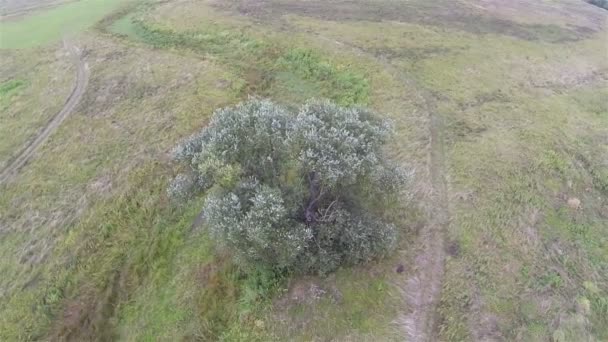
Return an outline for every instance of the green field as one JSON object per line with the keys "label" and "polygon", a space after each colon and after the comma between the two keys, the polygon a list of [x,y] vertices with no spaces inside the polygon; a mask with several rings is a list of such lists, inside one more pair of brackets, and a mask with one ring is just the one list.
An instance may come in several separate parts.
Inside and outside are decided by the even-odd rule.
{"label": "green field", "polygon": [[[132,5],[117,1],[82,0],[0,21],[0,167],[6,167],[62,107],[74,84],[75,68],[60,39],[67,34],[82,53],[90,74],[85,93],[77,107],[19,172],[0,186],[0,341],[42,340],[361,341],[417,340],[408,322],[425,325],[427,341],[602,341],[608,339],[608,63],[605,55],[608,12],[578,0],[541,2],[382,0],[349,2],[277,0],[257,1],[146,1]],[[204,193],[181,205],[167,198],[167,184],[177,171],[167,154],[176,143],[204,126],[215,109],[242,101],[253,95],[294,107],[311,97],[327,97],[343,105],[365,105],[395,121],[396,135],[386,148],[392,160],[413,170],[415,175],[393,216],[400,233],[399,248],[392,257],[320,277],[243,271],[209,239],[204,225],[194,225],[205,199]],[[428,316],[421,316],[411,293],[437,286]],[[449,218],[436,225],[438,213]]]}
{"label": "green field", "polygon": [[129,0],[125,1],[117,0],[82,0],[69,3],[38,13],[34,13],[25,17],[14,20],[7,20],[0,22],[0,49],[30,48],[55,42],[65,37],[70,37],[90,27],[121,5],[127,4]]}

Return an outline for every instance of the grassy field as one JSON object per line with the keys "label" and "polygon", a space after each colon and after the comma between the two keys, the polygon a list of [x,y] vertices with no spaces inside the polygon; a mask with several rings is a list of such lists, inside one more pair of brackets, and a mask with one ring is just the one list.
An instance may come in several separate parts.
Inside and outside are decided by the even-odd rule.
{"label": "grassy field", "polygon": [[[449,222],[440,232],[446,248],[432,339],[446,341],[571,341],[608,339],[608,237],[608,61],[605,57],[608,13],[581,1],[563,0],[553,2],[407,1],[384,0],[340,2],[276,0],[254,1],[153,1],[131,4],[114,1],[81,0],[0,22],[0,167],[6,165],[64,103],[75,79],[75,67],[60,42],[67,29],[91,71],[88,86],[80,105],[17,175],[0,186],[0,329],[0,340],[205,340],[250,341],[288,340],[391,341],[409,336],[399,319],[414,309],[403,293],[404,285],[416,272],[416,259],[422,254],[420,240],[432,219],[434,172],[446,178]],[[313,97],[327,97],[345,105],[365,105],[395,120],[397,135],[387,148],[392,159],[415,170],[415,179],[394,218],[400,228],[400,249],[389,259],[339,271],[327,277],[277,277],[264,270],[246,274],[210,243],[203,225],[194,225],[205,196],[180,204],[169,201],[165,189],[174,171],[167,152],[181,139],[204,126],[214,109],[246,99],[249,95],[267,97],[291,106]],[[429,133],[433,118],[441,118],[442,170],[429,161],[434,143]]]}
{"label": "grassy field", "polygon": [[15,48],[30,48],[55,42],[67,35],[76,34],[89,27],[120,6],[131,1],[111,0],[81,0],[63,4],[41,12],[36,12],[14,20],[5,20],[0,22],[0,49]]}
{"label": "grassy field", "polygon": [[32,54],[21,51],[6,51],[2,52],[3,62],[1,67],[0,90],[0,119],[3,123],[0,127],[0,167],[4,167],[35,134],[63,105],[71,90],[75,77],[74,67],[64,52],[51,49],[42,54]]}
{"label": "grassy field", "polygon": [[[440,338],[444,340],[475,340],[498,339],[532,341],[553,340],[605,339],[606,289],[601,289],[607,269],[606,210],[606,140],[608,125],[606,119],[608,94],[606,85],[608,65],[602,56],[593,52],[605,49],[605,31],[589,38],[560,44],[538,40],[516,40],[509,36],[489,34],[481,37],[463,32],[450,33],[409,24],[403,25],[372,23],[353,25],[300,18],[298,23],[307,29],[390,59],[392,63],[417,79],[420,85],[435,93],[438,109],[448,124],[445,130],[448,152],[451,222],[448,232],[448,256],[440,310]],[[419,49],[421,56],[398,44],[404,36],[409,38],[415,51]],[[381,34],[387,38],[382,43],[371,38]],[[568,206],[576,197],[580,205]]]}

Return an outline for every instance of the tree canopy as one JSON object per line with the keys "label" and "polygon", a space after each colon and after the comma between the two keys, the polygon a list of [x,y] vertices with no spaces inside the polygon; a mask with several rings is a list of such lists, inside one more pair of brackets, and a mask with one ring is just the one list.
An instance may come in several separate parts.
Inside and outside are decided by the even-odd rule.
{"label": "tree canopy", "polygon": [[328,273],[341,265],[364,262],[389,253],[396,244],[396,229],[394,225],[381,219],[383,212],[381,203],[390,203],[402,188],[407,178],[403,171],[389,163],[382,152],[382,147],[392,133],[391,123],[377,118],[365,108],[345,108],[324,100],[308,101],[295,113],[268,100],[252,100],[216,111],[209,125],[174,148],[172,157],[185,165],[185,172],[178,175],[171,184],[168,191],[172,197],[185,198],[197,192],[208,191],[208,196],[203,211],[211,236],[222,246],[229,249],[240,263],[247,265],[261,264],[280,269],[296,269],[302,272]]}

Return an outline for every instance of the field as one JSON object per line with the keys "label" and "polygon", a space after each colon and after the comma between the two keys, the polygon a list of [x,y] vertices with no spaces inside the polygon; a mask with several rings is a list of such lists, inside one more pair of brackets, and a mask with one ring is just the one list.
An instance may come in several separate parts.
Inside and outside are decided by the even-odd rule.
{"label": "field", "polygon": [[[43,45],[49,42],[60,39],[73,33],[78,32],[91,26],[121,4],[126,2],[115,0],[84,0],[57,4],[56,8],[51,6],[48,10],[38,12],[34,11],[35,7],[30,9],[34,13],[17,19],[10,18],[0,23],[0,29],[1,35],[0,44],[0,48],[4,49],[9,48],[29,48]],[[26,9],[18,8],[22,11],[17,13],[27,12],[27,6]]]}
{"label": "field", "polygon": [[[267,0],[109,1],[2,1],[0,28],[0,282],[0,341],[45,340],[403,341],[608,341],[608,61],[607,57],[608,12],[583,1],[372,0],[324,1]],[[204,194],[180,205],[167,198],[167,184],[177,170],[167,154],[176,143],[204,126],[215,109],[243,101],[250,96],[265,97],[293,107],[312,97],[327,97],[343,105],[363,105],[394,120],[397,134],[386,149],[392,160],[414,171],[414,179],[394,216],[400,232],[399,250],[390,258],[339,271],[326,277],[282,275],[278,278],[263,270],[248,274],[231,262],[230,256],[215,248],[199,218]]]}

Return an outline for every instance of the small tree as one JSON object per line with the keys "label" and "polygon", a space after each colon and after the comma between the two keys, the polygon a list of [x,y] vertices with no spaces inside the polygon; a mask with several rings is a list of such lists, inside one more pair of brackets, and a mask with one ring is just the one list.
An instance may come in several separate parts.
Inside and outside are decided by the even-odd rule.
{"label": "small tree", "polygon": [[364,262],[384,255],[394,248],[396,240],[396,228],[378,218],[383,212],[370,209],[372,204],[382,202],[389,203],[403,186],[406,178],[402,172],[387,163],[380,149],[392,132],[389,122],[376,119],[369,111],[361,108],[344,108],[327,101],[309,101],[295,114],[267,100],[251,100],[235,107],[218,110],[207,127],[177,146],[173,151],[175,159],[187,164],[187,172],[176,177],[168,190],[173,197],[186,197],[194,192],[209,190],[204,212],[211,234],[219,244],[232,250],[238,261],[244,264],[262,264],[282,269],[297,269],[303,272],[329,272],[340,265]]}

